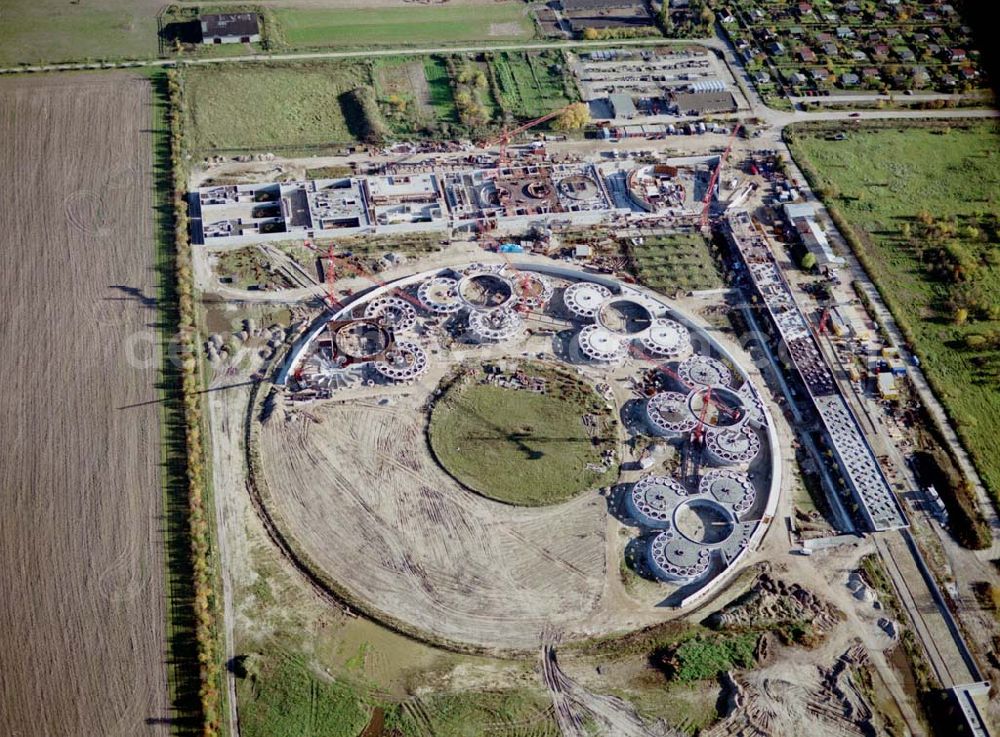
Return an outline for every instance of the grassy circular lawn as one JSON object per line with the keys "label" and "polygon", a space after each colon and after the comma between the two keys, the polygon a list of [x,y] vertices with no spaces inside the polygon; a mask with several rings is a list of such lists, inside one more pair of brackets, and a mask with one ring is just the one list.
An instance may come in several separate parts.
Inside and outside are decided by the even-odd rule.
{"label": "grassy circular lawn", "polygon": [[[432,449],[440,464],[463,485],[487,497],[510,504],[536,506],[561,502],[585,490],[615,482],[613,470],[588,469],[587,464],[601,464],[601,451],[615,444],[614,419],[603,401],[592,388],[573,378],[560,374],[548,380],[548,394],[479,383],[475,380],[462,380],[451,386],[437,403],[431,415],[429,434]],[[583,418],[590,414],[595,429],[588,430]]]}

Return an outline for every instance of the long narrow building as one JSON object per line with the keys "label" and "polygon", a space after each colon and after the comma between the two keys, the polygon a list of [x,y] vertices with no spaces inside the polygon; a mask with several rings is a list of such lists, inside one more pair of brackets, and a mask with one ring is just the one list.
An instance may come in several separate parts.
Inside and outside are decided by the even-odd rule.
{"label": "long narrow building", "polygon": [[746,211],[734,211],[727,217],[726,235],[735,253],[740,255],[755,293],[759,296],[806,390],[821,421],[841,473],[871,529],[877,531],[906,527],[906,518],[857,420],[840,391],[803,314],[796,303],[765,238],[757,229]]}

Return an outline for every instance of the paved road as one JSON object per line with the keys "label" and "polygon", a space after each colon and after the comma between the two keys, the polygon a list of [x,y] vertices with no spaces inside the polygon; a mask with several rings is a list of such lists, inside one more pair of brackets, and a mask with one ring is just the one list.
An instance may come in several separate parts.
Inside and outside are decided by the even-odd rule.
{"label": "paved road", "polygon": [[[29,65],[0,68],[0,74],[11,73],[90,70],[144,67],[171,67],[187,65],[223,64],[235,62],[316,60],[408,56],[418,55],[492,52],[581,48],[585,47],[606,48],[609,42],[565,41],[549,41],[483,45],[426,47],[422,48],[394,48],[359,50],[240,55],[227,57],[154,59],[116,62],[75,63],[46,65]],[[655,38],[617,40],[614,46],[653,46],[699,44],[719,49],[722,44],[717,39],[679,40]]]}
{"label": "paved road", "polygon": [[916,93],[908,95],[901,93],[882,94],[877,93],[869,94],[832,94],[828,96],[792,96],[788,98],[793,104],[801,103],[820,104],[836,104],[848,102],[863,102],[892,101],[904,103],[933,101],[938,100],[967,100],[975,102],[989,102],[980,95],[971,95],[940,93]]}

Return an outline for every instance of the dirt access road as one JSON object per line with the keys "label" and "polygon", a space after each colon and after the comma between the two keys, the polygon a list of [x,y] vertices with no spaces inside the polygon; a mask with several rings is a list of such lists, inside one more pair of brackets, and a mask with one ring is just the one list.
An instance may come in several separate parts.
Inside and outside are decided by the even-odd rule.
{"label": "dirt access road", "polygon": [[0,731],[7,737],[65,737],[69,735],[128,737],[168,734],[164,564],[162,556],[160,458],[155,333],[149,325],[156,321],[152,187],[151,88],[147,81],[122,72],[0,81],[0,222],[4,222],[4,286],[0,336],[6,357],[0,404],[4,442],[0,444],[0,561]]}

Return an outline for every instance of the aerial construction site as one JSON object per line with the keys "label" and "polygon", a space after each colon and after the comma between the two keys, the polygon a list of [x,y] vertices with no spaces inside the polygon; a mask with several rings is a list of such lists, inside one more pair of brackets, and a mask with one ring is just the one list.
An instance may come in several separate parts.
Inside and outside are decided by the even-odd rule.
{"label": "aerial construction site", "polygon": [[[245,459],[245,475],[217,469],[234,590],[252,592],[274,566],[340,624],[329,636],[304,623],[303,631],[335,643],[354,616],[425,647],[467,658],[461,672],[473,681],[538,683],[520,670],[541,649],[541,681],[562,734],[579,734],[589,719],[608,734],[672,734],[669,715],[642,706],[647,687],[630,680],[631,701],[602,701],[614,682],[599,664],[612,644],[666,638],[646,654],[671,684],[684,676],[689,649],[752,647],[720,657],[738,671],[721,689],[733,701],[709,734],[795,734],[813,714],[820,734],[868,733],[896,724],[917,735],[920,722],[889,655],[919,641],[931,674],[951,686],[955,706],[972,725],[981,720],[982,674],[915,543],[897,483],[824,348],[827,333],[862,335],[871,328],[849,302],[826,308],[816,322],[800,304],[798,275],[786,273],[773,235],[784,216],[834,274],[839,261],[814,210],[786,204],[795,198],[773,152],[744,142],[738,124],[663,156],[636,142],[609,151],[601,143],[521,146],[504,137],[502,150],[353,157],[343,176],[309,177],[308,160],[208,165],[194,173],[189,203],[199,285],[221,299],[209,308],[205,356],[222,395],[209,394],[217,457]],[[285,605],[250,594],[232,605],[252,647],[271,648],[262,629],[284,620]],[[881,698],[843,685],[857,677],[871,678]],[[685,247],[699,249],[698,261],[681,267]],[[395,680],[414,705],[428,698]],[[440,689],[455,672],[431,669]]]}
{"label": "aerial construction site", "polygon": [[7,0],[0,29],[0,177],[5,184],[7,308],[1,329],[14,383],[5,389],[4,513],[0,520],[0,731],[4,735],[274,737],[989,737],[1000,719],[1000,223],[999,136],[978,4],[930,0],[815,1],[519,0],[291,0],[225,9],[186,4]]}

